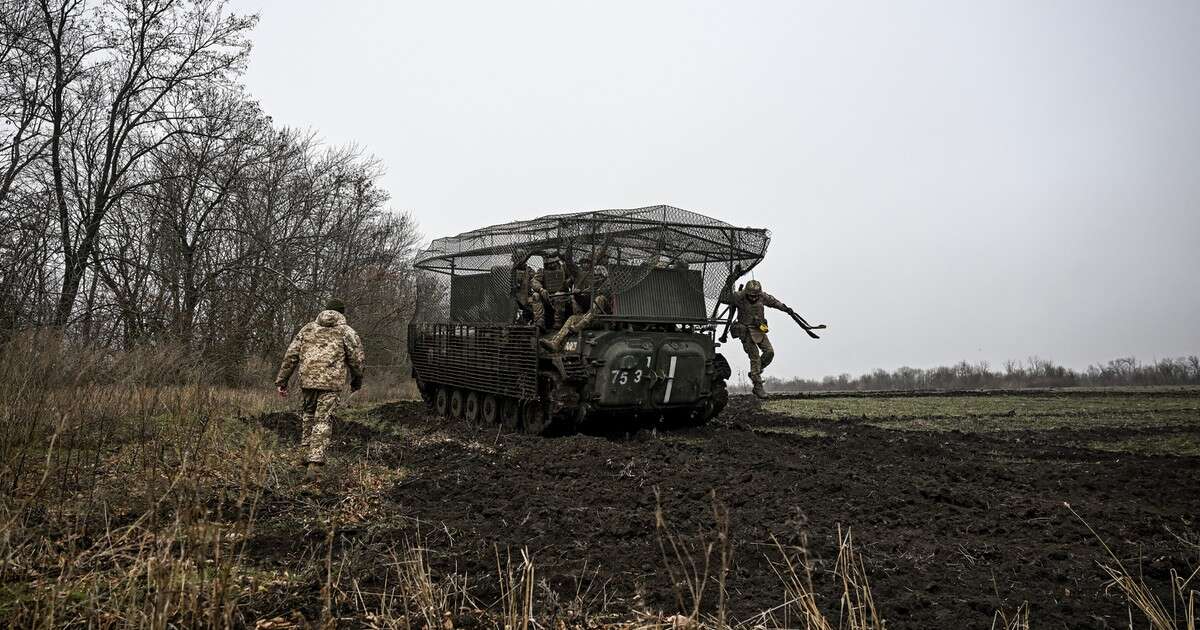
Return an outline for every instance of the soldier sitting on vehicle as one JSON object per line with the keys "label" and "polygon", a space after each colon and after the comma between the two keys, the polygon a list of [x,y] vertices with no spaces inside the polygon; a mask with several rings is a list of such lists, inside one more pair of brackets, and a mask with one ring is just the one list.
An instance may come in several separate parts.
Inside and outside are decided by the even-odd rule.
{"label": "soldier sitting on vehicle", "polygon": [[608,243],[605,243],[590,256],[579,263],[574,262],[573,254],[574,244],[568,244],[566,252],[562,255],[562,260],[567,272],[567,276],[575,291],[587,290],[591,285],[592,269],[596,267],[606,265],[608,261]]}
{"label": "soldier sitting on vehicle", "polygon": [[561,352],[564,344],[568,336],[577,334],[590,326],[598,315],[609,313],[611,301],[607,293],[608,271],[602,264],[588,269],[578,290],[577,299],[572,302],[576,312],[568,318],[555,335],[540,340],[544,348],[555,353]]}
{"label": "soldier sitting on vehicle", "polygon": [[534,275],[534,282],[543,289],[541,293],[549,304],[552,312],[552,326],[556,328],[561,327],[567,317],[571,304],[570,286],[571,282],[570,277],[561,257],[556,251],[543,255],[544,261],[544,268]]}
{"label": "soldier sitting on vehicle", "polygon": [[540,329],[544,329],[546,325],[545,316],[545,308],[551,301],[550,295],[542,285],[542,272],[529,268],[527,259],[514,261],[512,280],[512,292],[523,315],[528,315],[530,321]]}

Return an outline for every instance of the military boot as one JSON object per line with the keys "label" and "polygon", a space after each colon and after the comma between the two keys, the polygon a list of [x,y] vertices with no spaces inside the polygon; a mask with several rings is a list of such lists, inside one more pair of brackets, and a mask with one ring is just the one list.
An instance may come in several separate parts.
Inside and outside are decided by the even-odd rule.
{"label": "military boot", "polygon": [[753,395],[760,399],[765,399],[769,397],[762,383],[760,382],[754,382],[752,390]]}
{"label": "military boot", "polygon": [[557,333],[550,337],[547,337],[540,339],[541,346],[547,350],[554,353],[560,353],[569,331],[564,328],[559,330]]}

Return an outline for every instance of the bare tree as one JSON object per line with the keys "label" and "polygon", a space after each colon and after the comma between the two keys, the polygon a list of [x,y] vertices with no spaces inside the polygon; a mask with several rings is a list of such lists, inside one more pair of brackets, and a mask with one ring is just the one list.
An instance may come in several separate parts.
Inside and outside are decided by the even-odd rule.
{"label": "bare tree", "polygon": [[241,71],[250,47],[246,36],[257,18],[227,15],[223,3],[206,0],[142,0],[135,2],[106,2],[99,8],[98,33],[90,37],[83,31],[81,2],[40,1],[55,68],[51,92],[51,168],[57,207],[64,264],[61,293],[54,321],[60,326],[68,323],[107,215],[124,197],[152,183],[141,167],[149,154],[184,130],[168,124],[199,115],[180,94],[203,86],[227,84]]}
{"label": "bare tree", "polygon": [[245,238],[233,225],[230,217],[236,212],[238,199],[254,167],[266,158],[265,138],[270,134],[269,123],[254,103],[247,101],[239,92],[206,91],[192,95],[203,117],[179,123],[189,129],[178,134],[155,154],[156,183],[147,195],[152,201],[148,212],[164,229],[164,236],[168,241],[158,261],[157,271],[164,287],[170,293],[171,331],[184,343],[191,344],[200,305],[217,285],[218,278],[230,268],[244,263],[244,256],[226,257],[230,239]]}
{"label": "bare tree", "polygon": [[49,85],[49,70],[45,58],[46,46],[36,37],[39,24],[36,6],[21,0],[0,0],[0,160],[0,209],[5,208],[11,190],[20,174],[43,155],[49,143],[49,139],[44,132],[46,98]]}

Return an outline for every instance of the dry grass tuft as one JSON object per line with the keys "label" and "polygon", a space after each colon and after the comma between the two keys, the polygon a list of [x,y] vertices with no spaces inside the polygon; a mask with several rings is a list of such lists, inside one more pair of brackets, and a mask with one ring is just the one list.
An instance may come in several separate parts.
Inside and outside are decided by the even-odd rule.
{"label": "dry grass tuft", "polygon": [[1200,567],[1185,578],[1175,570],[1170,570],[1171,580],[1170,588],[1171,600],[1170,611],[1140,576],[1134,576],[1098,533],[1068,503],[1064,503],[1065,507],[1082,523],[1103,546],[1111,562],[1100,562],[1101,569],[1110,577],[1110,587],[1114,586],[1127,598],[1131,611],[1130,627],[1133,627],[1132,609],[1139,611],[1152,630],[1195,630],[1200,619],[1197,615],[1197,601],[1200,591],[1195,581],[1200,574]]}
{"label": "dry grass tuft", "polygon": [[1031,626],[1030,621],[1030,611],[1028,602],[1024,602],[1013,612],[1011,618],[1004,610],[998,610],[993,617],[992,630],[1030,630]]}
{"label": "dry grass tuft", "polygon": [[725,627],[727,623],[727,599],[726,580],[731,559],[731,543],[729,535],[729,511],[717,498],[715,491],[710,494],[715,530],[709,533],[702,532],[692,541],[676,533],[669,523],[663,508],[659,489],[654,487],[656,501],[655,522],[657,542],[681,614],[671,617],[670,626],[693,625],[700,623],[702,606],[710,579],[714,551],[720,566],[715,577],[718,600],[716,618],[712,621],[719,627]]}
{"label": "dry grass tuft", "polygon": [[843,530],[838,526],[838,552],[833,572],[840,589],[837,623],[832,622],[819,604],[820,597],[813,583],[813,566],[808,556],[806,540],[799,547],[790,550],[771,536],[781,560],[771,562],[772,566],[785,588],[786,601],[775,609],[762,613],[760,624],[770,627],[802,627],[814,630],[884,630],[885,624],[875,604],[862,557],[856,550],[850,528]]}
{"label": "dry grass tuft", "polygon": [[534,564],[527,550],[522,549],[520,563],[514,564],[511,552],[506,552],[503,564],[498,547],[496,553],[497,574],[500,582],[501,594],[499,606],[500,610],[502,627],[511,630],[526,630],[535,623],[534,616],[534,601],[535,573]]}

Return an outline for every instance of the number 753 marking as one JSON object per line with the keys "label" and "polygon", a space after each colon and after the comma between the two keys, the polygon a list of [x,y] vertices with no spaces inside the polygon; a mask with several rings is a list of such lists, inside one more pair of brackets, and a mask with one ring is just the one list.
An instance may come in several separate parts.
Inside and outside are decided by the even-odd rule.
{"label": "number 753 marking", "polygon": [[[612,377],[612,384],[626,386],[630,381],[631,372],[620,369],[611,369]],[[632,382],[636,384],[641,382],[645,372],[641,369],[638,369],[632,373]]]}

